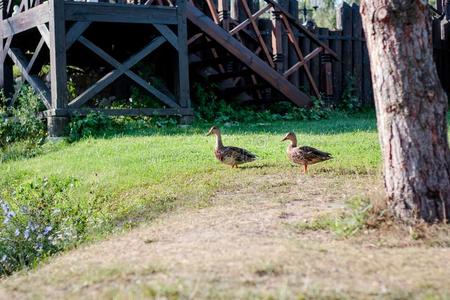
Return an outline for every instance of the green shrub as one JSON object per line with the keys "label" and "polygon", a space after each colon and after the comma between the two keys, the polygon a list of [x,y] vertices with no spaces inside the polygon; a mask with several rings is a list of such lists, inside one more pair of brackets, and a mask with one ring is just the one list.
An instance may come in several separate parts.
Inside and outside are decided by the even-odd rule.
{"label": "green shrub", "polygon": [[112,130],[113,124],[112,119],[108,117],[103,114],[93,112],[84,117],[79,116],[73,117],[69,125],[69,141],[76,141],[82,138],[96,136],[102,133]]}
{"label": "green shrub", "polygon": [[3,148],[16,142],[27,141],[31,144],[36,144],[41,143],[46,134],[44,123],[37,117],[37,113],[42,110],[42,103],[31,87],[25,85],[20,89],[15,108],[6,108],[6,100],[4,96],[1,96],[0,115],[0,148]]}
{"label": "green shrub", "polygon": [[362,106],[361,102],[359,98],[356,94],[356,77],[352,76],[347,76],[347,84],[344,90],[343,91],[340,102],[338,107],[341,111],[350,112],[356,112],[361,110]]}
{"label": "green shrub", "polygon": [[36,264],[40,260],[74,245],[85,237],[87,230],[94,221],[94,203],[87,201],[73,205],[74,201],[68,201],[72,197],[71,193],[77,183],[74,178],[59,179],[55,177],[36,180],[30,183],[20,185],[12,189],[9,193],[5,193],[0,201],[0,275],[7,275],[18,269]]}
{"label": "green shrub", "polygon": [[328,118],[330,109],[326,108],[324,104],[320,99],[314,98],[312,107],[308,108],[300,108],[289,102],[276,102],[267,107],[246,106],[246,107],[239,106],[235,107],[223,100],[219,99],[214,92],[213,87],[208,88],[197,83],[195,83],[193,87],[194,99],[193,97],[194,110],[196,115],[196,119],[201,122],[212,122],[220,124],[230,122],[268,122],[286,120],[316,120]]}

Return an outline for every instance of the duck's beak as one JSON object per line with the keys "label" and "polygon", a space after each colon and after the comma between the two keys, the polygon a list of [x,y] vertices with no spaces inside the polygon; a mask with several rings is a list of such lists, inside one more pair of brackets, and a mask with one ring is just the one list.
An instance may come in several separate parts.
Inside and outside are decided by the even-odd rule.
{"label": "duck's beak", "polygon": [[283,142],[287,140],[287,137],[285,137],[280,141]]}
{"label": "duck's beak", "polygon": [[206,136],[210,136],[212,133],[210,130],[206,135]]}

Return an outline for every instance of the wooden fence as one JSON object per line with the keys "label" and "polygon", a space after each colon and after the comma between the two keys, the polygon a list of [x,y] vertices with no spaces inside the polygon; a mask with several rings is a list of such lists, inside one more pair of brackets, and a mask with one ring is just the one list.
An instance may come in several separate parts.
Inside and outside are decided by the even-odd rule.
{"label": "wooden fence", "polygon": [[[336,52],[340,60],[339,61],[333,60],[322,54],[319,60],[312,60],[309,62],[312,73],[315,79],[319,84],[322,94],[327,95],[326,90],[330,79],[327,73],[331,72],[332,88],[332,95],[324,98],[331,104],[339,104],[345,89],[354,89],[354,95],[358,97],[362,105],[373,105],[373,97],[369,59],[363,31],[359,6],[355,4],[351,6],[346,3],[344,3],[338,7],[336,17],[338,30],[332,30],[325,28],[315,28],[313,31],[318,37],[323,42]],[[311,43],[301,34],[299,34],[299,43],[303,51],[310,52]],[[304,77],[304,74],[300,74],[296,80],[299,80],[299,86],[304,86],[308,91],[309,87],[307,81]],[[331,61],[332,66],[331,71],[326,65]]]}

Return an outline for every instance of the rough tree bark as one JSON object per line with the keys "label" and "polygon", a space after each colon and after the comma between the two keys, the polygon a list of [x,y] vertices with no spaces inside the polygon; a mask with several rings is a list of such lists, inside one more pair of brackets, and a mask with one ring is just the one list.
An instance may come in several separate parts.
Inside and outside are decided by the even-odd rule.
{"label": "rough tree bark", "polygon": [[405,221],[412,221],[422,219],[428,222],[446,221],[450,216],[450,153],[447,132],[447,118],[448,100],[440,84],[432,54],[431,27],[426,0],[362,0],[361,10],[370,58],[379,134],[384,162],[384,181],[389,203],[395,216]]}

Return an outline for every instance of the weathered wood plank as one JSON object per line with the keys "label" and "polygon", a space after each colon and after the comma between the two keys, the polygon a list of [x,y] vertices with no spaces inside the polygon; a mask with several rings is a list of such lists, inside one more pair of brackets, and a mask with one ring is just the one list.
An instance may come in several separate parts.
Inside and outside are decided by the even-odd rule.
{"label": "weathered wood plank", "polygon": [[37,26],[38,30],[40,33],[45,42],[50,49],[50,33],[46,25],[45,24],[41,24]]}
{"label": "weathered wood plank", "polygon": [[[349,84],[348,80],[348,76],[352,75],[353,71],[352,52],[353,52],[352,47],[352,40],[344,40],[342,46],[342,60],[343,58],[342,67],[342,83],[344,87]],[[342,34],[346,36],[352,36],[352,10],[350,6],[344,1],[343,4],[338,7],[337,22],[337,27],[342,30]]]}
{"label": "weathered wood plank", "polygon": [[[6,45],[3,39],[0,41],[0,56],[5,57],[0,64],[0,88],[2,88],[5,96],[8,98],[12,96],[14,92],[13,66],[13,64],[11,60],[6,57],[8,52],[9,46]],[[0,21],[8,17],[8,9],[7,4],[3,1],[0,8]],[[9,40],[12,37],[8,37]],[[12,100],[9,104],[11,105]]]}
{"label": "weathered wood plank", "polygon": [[191,4],[187,2],[187,7],[186,14],[188,19],[213,39],[220,43],[226,50],[254,71],[276,89],[293,102],[300,106],[308,106],[311,102],[309,97],[292,84],[280,74],[269,66],[250,50],[245,47],[230,34],[230,33],[215,25],[208,16],[204,15],[201,11]]}
{"label": "weathered wood plank", "polygon": [[49,0],[50,19],[49,23],[50,39],[50,63],[51,97],[51,101],[52,107],[56,109],[61,108],[66,108],[68,104],[67,79],[66,47],[65,45],[66,37],[64,15],[64,1],[56,0]]}
{"label": "weathered wood plank", "polygon": [[166,25],[156,24],[153,25],[175,49],[178,49],[178,38],[176,34]]}
{"label": "weathered wood plank", "polygon": [[186,0],[177,0],[178,31],[178,85],[177,94],[179,101],[180,106],[182,107],[191,108],[190,91],[189,70],[189,66],[187,32],[186,5]]}
{"label": "weathered wood plank", "polygon": [[44,44],[45,44],[45,40],[42,36],[41,38],[26,68],[26,70],[29,74],[30,72],[34,66],[36,60],[41,52],[42,49]]}
{"label": "weathered wood plank", "polygon": [[[342,59],[339,61],[333,61],[333,75],[334,97],[334,101],[336,105],[341,97],[342,91]],[[330,44],[331,47],[340,58],[342,55],[342,40],[338,39],[331,39]],[[341,35],[341,31],[335,31],[330,34],[334,37],[338,37]]]}
{"label": "weathered wood plank", "polygon": [[44,2],[43,4],[16,15],[4,20],[0,24],[0,37],[5,38],[23,32],[42,24],[49,22],[50,18],[50,12],[48,2]]}
{"label": "weathered wood plank", "polygon": [[153,6],[141,5],[128,5],[104,3],[65,2],[65,10],[66,20],[73,21],[98,22],[132,23],[149,24],[177,24],[177,20],[176,9],[172,7]]}
{"label": "weathered wood plank", "polygon": [[87,29],[91,24],[91,22],[83,22],[79,21],[74,24],[68,31],[66,35],[66,49],[68,50],[76,41]]}

